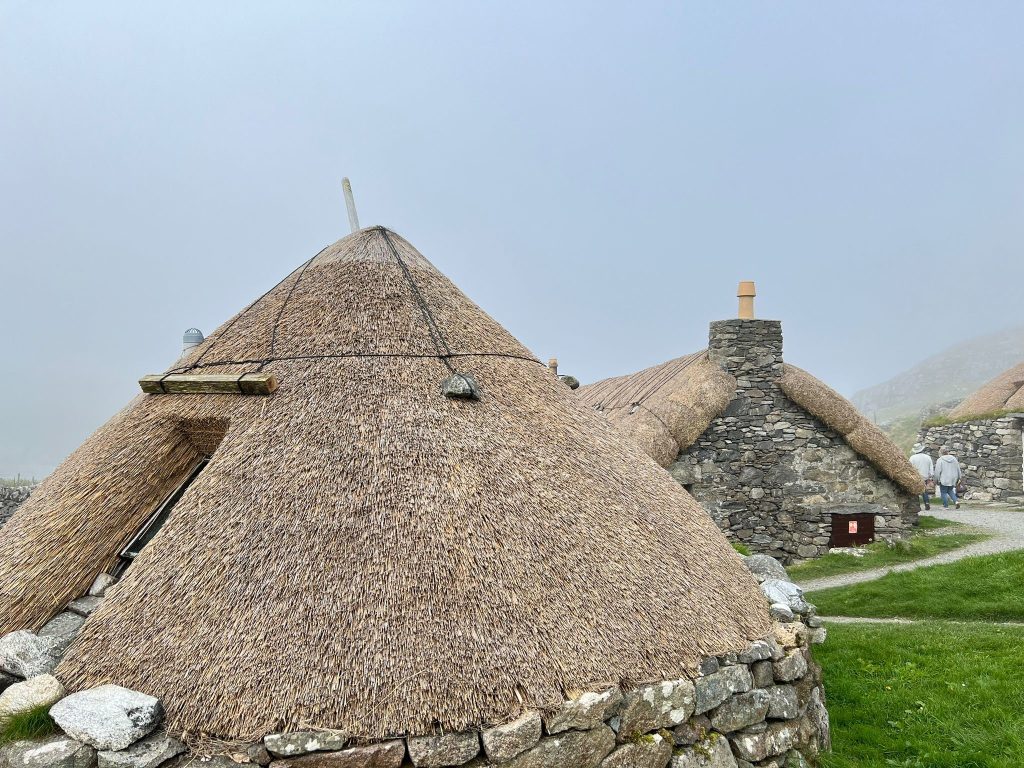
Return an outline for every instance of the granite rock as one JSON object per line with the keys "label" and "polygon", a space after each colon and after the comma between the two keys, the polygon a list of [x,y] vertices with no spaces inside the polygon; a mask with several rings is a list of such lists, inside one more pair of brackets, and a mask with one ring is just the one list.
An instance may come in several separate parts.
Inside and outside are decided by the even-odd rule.
{"label": "granite rock", "polygon": [[74,693],[61,700],[50,709],[50,715],[61,729],[70,736],[101,750],[115,751],[122,750],[151,733],[163,718],[163,708],[160,701],[154,697],[115,685],[108,684]]}

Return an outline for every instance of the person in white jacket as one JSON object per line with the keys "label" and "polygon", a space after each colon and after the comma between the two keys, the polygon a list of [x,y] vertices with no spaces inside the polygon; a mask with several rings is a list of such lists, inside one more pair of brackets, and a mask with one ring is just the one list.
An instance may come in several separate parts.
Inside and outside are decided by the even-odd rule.
{"label": "person in white jacket", "polygon": [[923,443],[918,442],[913,447],[913,453],[910,458],[910,461],[925,482],[925,489],[922,495],[922,498],[925,510],[930,510],[930,502],[931,492],[934,491],[934,463],[930,455],[925,452],[926,448]]}
{"label": "person in white jacket", "polygon": [[950,497],[955,504],[955,508],[959,509],[960,505],[956,492],[956,486],[962,475],[961,468],[958,461],[950,452],[949,447],[943,446],[940,450],[940,456],[935,465],[934,471],[944,508],[948,508],[948,504]]}

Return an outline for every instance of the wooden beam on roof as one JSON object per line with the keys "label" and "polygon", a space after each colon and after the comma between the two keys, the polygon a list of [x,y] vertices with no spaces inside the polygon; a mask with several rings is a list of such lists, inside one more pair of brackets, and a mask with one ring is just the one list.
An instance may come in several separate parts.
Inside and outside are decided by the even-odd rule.
{"label": "wooden beam on roof", "polygon": [[153,394],[220,394],[269,395],[277,389],[279,383],[273,373],[217,374],[190,374],[150,375],[141,378],[138,383],[144,393]]}

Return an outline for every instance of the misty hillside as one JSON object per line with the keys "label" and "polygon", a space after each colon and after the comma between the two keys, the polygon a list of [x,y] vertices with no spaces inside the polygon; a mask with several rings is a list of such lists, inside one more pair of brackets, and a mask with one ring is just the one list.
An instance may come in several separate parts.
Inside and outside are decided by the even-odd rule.
{"label": "misty hillside", "polygon": [[915,415],[937,405],[959,401],[990,379],[1024,359],[1024,327],[1018,327],[968,340],[941,351],[887,381],[857,392],[851,400],[867,416],[877,422],[890,422],[900,418]]}

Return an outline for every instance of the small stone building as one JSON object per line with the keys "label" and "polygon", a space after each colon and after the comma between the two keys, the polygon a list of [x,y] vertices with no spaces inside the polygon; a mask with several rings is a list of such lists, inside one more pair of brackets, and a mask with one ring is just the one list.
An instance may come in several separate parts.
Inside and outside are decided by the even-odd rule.
{"label": "small stone building", "polygon": [[781,322],[752,318],[752,307],[747,317],[710,323],[709,348],[630,375],[609,379],[579,388],[583,402],[606,416],[661,465],[707,509],[723,531],[752,550],[788,561],[822,555],[831,548],[902,536],[916,522],[921,479],[898,448],[843,397],[801,369],[784,362]]}
{"label": "small stone building", "polygon": [[[814,622],[773,623],[766,594],[701,507],[471,300],[404,239],[383,227],[370,227],[330,245],[209,336],[168,372],[141,379],[143,393],[78,448],[14,514],[0,539],[0,688],[52,670],[58,703],[48,711],[63,731],[52,745],[22,745],[18,765],[56,766],[53,755],[78,754],[75,764],[136,765],[152,767],[183,750],[283,768],[437,768],[460,765],[620,767],[706,764],[802,764],[829,746],[822,677],[809,649]],[[143,701],[146,724],[116,740],[97,738],[91,724],[118,703],[129,709],[121,721],[137,726]],[[157,712],[167,713],[159,744],[137,742],[154,728]]]}
{"label": "small stone building", "polygon": [[992,380],[951,410],[949,414],[923,426],[919,438],[936,457],[940,447],[947,445],[960,462],[972,499],[982,501],[1024,502],[1024,362]]}

